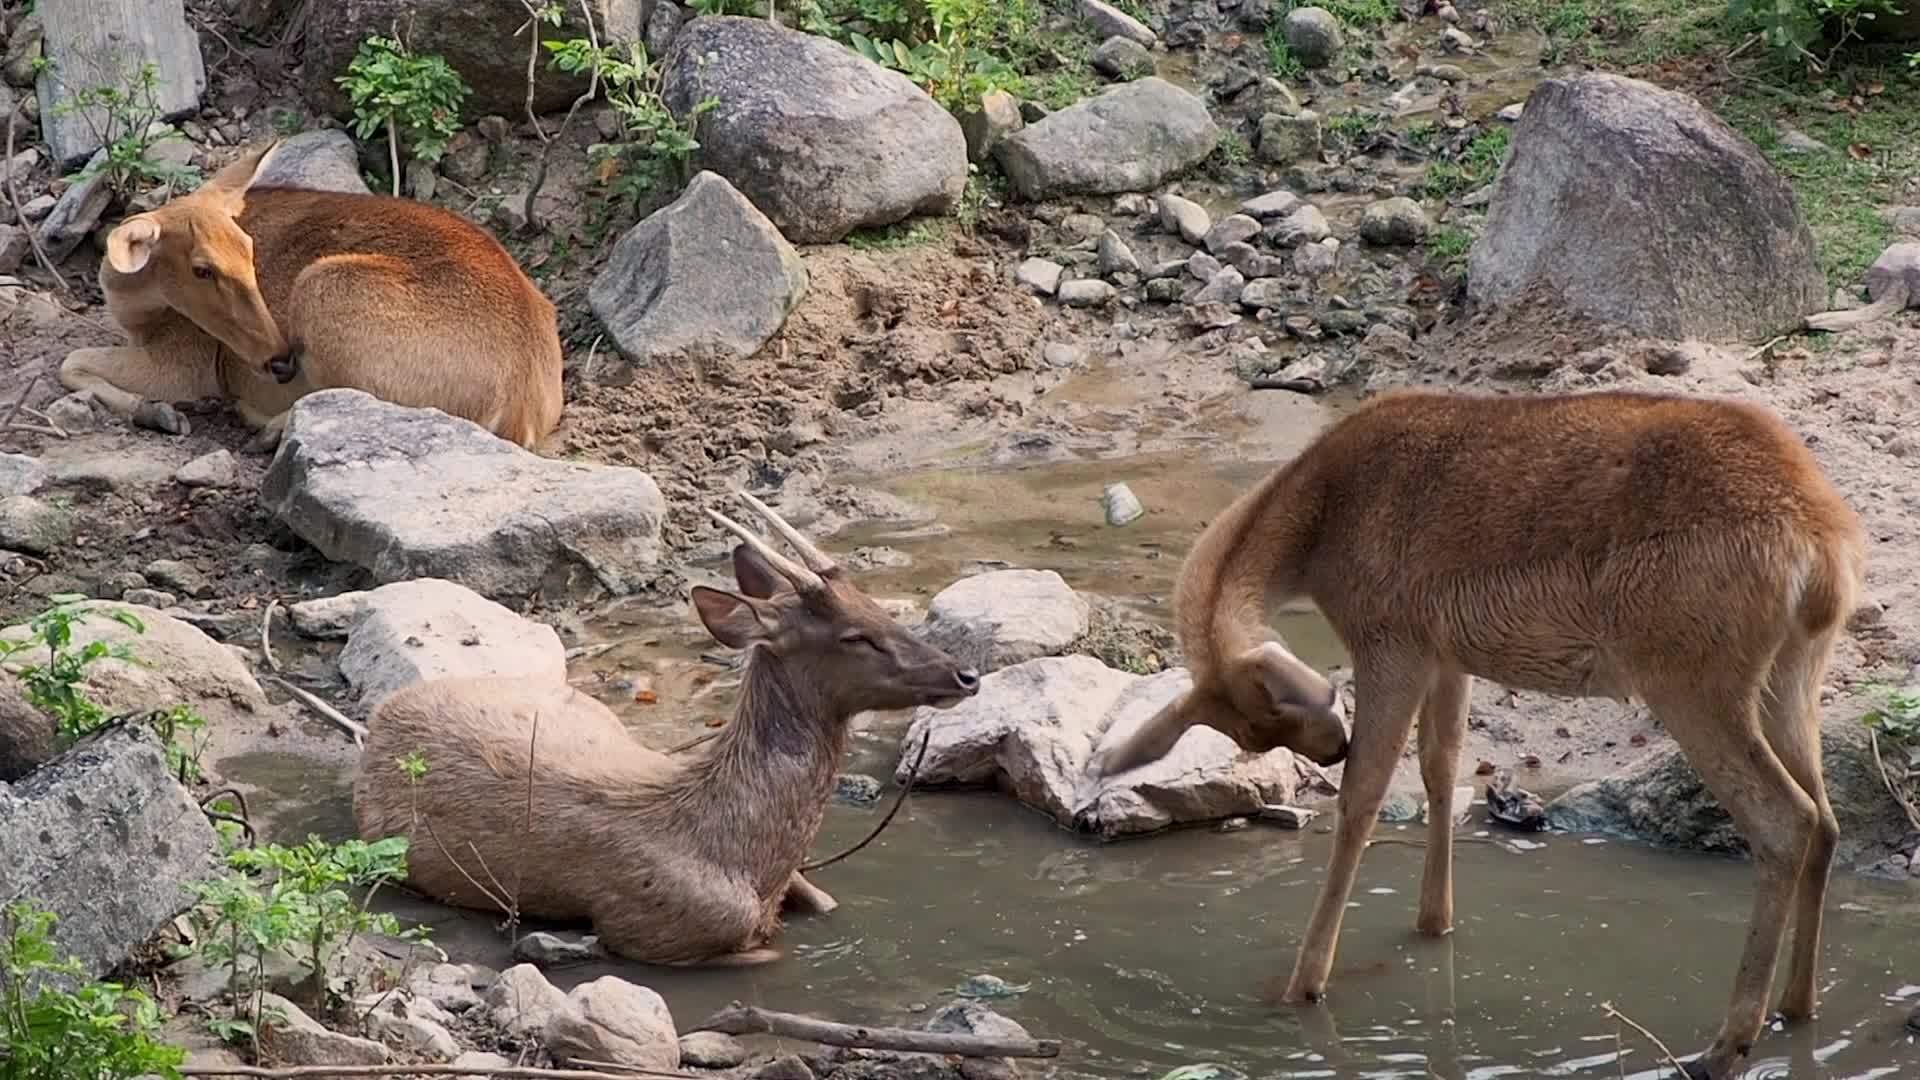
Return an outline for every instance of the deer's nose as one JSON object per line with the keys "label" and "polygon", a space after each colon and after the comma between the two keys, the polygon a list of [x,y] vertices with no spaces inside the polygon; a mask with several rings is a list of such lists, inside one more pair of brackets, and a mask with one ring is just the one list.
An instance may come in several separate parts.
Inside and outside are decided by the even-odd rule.
{"label": "deer's nose", "polygon": [[955,672],[955,681],[958,687],[970,695],[977,693],[980,686],[980,678],[976,670],[969,668]]}
{"label": "deer's nose", "polygon": [[278,383],[285,384],[291,381],[298,373],[298,363],[293,352],[289,350],[271,358],[267,365],[268,370]]}

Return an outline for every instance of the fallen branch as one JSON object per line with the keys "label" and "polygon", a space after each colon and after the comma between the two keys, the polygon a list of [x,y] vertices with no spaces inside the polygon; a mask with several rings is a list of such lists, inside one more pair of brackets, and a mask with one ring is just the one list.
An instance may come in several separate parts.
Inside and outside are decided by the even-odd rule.
{"label": "fallen branch", "polygon": [[52,262],[41,244],[37,229],[28,224],[18,192],[18,186],[10,165],[15,153],[16,130],[19,111],[15,109],[8,111],[5,156],[2,160],[9,163],[6,179],[6,189],[8,198],[16,218],[20,222],[28,238],[30,247],[38,263],[55,281],[62,292],[71,296],[71,288]]}
{"label": "fallen branch", "polygon": [[1878,743],[1877,732],[1869,726],[1868,732],[1875,765],[1889,794],[1902,809],[1912,829],[1920,832],[1920,815],[1895,783],[1891,774],[1883,760]]}
{"label": "fallen branch", "polygon": [[524,204],[524,220],[529,231],[537,231],[543,227],[534,204],[546,181],[553,143],[565,140],[581,108],[598,95],[600,86],[601,64],[597,32],[590,3],[586,0],[580,0],[580,6],[585,23],[590,47],[594,56],[587,89],[573,101],[556,132],[550,138],[541,127],[534,109],[535,85],[535,60],[539,53],[540,39],[538,12],[526,0],[522,0],[530,15],[531,37],[526,105],[526,112],[541,146]]}
{"label": "fallen branch", "polygon": [[929,746],[931,734],[930,727],[923,735],[921,747],[905,783],[890,810],[866,837],[851,847],[831,857],[802,865],[798,872],[809,872],[829,866],[856,853],[877,838],[898,812],[912,788]]}
{"label": "fallen branch", "polygon": [[355,740],[356,745],[363,748],[367,732],[366,727],[350,719],[317,696],[279,677],[270,677],[270,681],[278,685],[310,709],[342,730]]}
{"label": "fallen branch", "polygon": [[7,429],[12,423],[15,417],[21,410],[26,400],[43,376],[44,372],[36,372],[28,381],[3,418],[0,418],[0,430]]}
{"label": "fallen branch", "polygon": [[1646,1028],[1619,1011],[1609,1001],[1599,1005],[1603,1013],[1616,1021],[1631,1028],[1651,1043],[1664,1057],[1667,1062],[1683,1077],[1689,1077],[1687,1070],[1679,1061],[1667,1045]]}
{"label": "fallen branch", "polygon": [[714,1031],[731,1035],[767,1034],[846,1048],[952,1055],[976,1058],[1008,1057],[1031,1058],[1057,1058],[1060,1048],[1059,1040],[1003,1038],[959,1033],[933,1032],[887,1027],[868,1027],[838,1023],[801,1015],[746,1006],[736,1001],[689,1031]]}
{"label": "fallen branch", "polygon": [[263,615],[260,630],[260,646],[266,662],[271,671],[278,675],[282,669],[272,650],[270,635],[271,622],[279,604],[277,597],[270,599]]}
{"label": "fallen branch", "polygon": [[274,1068],[242,1065],[185,1066],[178,1069],[180,1076],[203,1077],[248,1077],[269,1080],[299,1080],[305,1078],[412,1076],[444,1076],[518,1078],[522,1080],[630,1080],[634,1077],[656,1077],[683,1080],[689,1073],[626,1067],[619,1073],[570,1069],[554,1069],[520,1066],[463,1066],[447,1064],[411,1064],[391,1063],[376,1065],[312,1065]]}
{"label": "fallen branch", "polygon": [[1856,328],[1887,318],[1905,308],[1909,301],[1909,291],[1904,282],[1896,282],[1881,298],[1862,308],[1826,312],[1805,317],[1804,323],[1807,330],[1833,332]]}

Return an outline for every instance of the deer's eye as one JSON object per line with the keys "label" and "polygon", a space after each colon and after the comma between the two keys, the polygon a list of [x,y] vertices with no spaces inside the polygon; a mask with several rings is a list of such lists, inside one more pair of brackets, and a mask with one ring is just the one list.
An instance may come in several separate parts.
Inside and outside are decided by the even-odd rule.
{"label": "deer's eye", "polygon": [[210,265],[202,264],[195,264],[192,269],[194,276],[202,280],[211,280],[214,276],[214,270]]}
{"label": "deer's eye", "polygon": [[877,652],[883,651],[877,643],[867,636],[858,632],[852,632],[842,636],[843,643],[851,645],[862,645]]}

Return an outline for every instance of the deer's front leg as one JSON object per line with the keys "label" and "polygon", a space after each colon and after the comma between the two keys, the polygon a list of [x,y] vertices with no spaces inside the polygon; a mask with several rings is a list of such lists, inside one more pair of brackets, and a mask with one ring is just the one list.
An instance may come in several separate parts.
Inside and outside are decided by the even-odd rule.
{"label": "deer's front leg", "polygon": [[221,392],[212,365],[193,357],[164,359],[137,345],[77,349],[67,355],[59,370],[59,380],[68,390],[88,393],[117,415],[141,427],[176,435],[190,434],[191,425],[172,403],[217,395]]}

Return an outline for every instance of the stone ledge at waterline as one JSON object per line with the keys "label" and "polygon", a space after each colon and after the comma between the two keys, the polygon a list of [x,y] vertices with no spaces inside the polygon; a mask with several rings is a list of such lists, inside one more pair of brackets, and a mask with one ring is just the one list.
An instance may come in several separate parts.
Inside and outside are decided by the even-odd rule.
{"label": "stone ledge at waterline", "polygon": [[87,738],[13,784],[0,785],[0,905],[24,898],[57,916],[51,939],[59,952],[76,957],[90,977],[101,978],[192,903],[187,884],[211,879],[218,874],[217,835],[186,790],[170,775],[160,741],[143,725],[122,725]]}
{"label": "stone ledge at waterline", "polygon": [[622,595],[642,586],[659,560],[665,500],[649,474],[627,467],[573,463],[543,458],[437,409],[399,407],[357,390],[333,389],[309,394],[296,403],[280,447],[262,482],[261,504],[330,559],[364,566],[381,584],[421,577],[446,578],[496,600],[526,596],[538,589],[549,597],[586,595],[598,589]]}
{"label": "stone ledge at waterline", "polygon": [[909,79],[828,38],[789,29],[760,17],[702,16],[684,23],[662,61],[666,72],[661,94],[676,115],[685,116],[699,102],[712,97],[718,104],[699,118],[694,165],[723,175],[794,243],[834,243],[858,228],[888,225],[916,214],[944,214],[958,205],[967,177],[966,141],[958,121]]}
{"label": "stone ledge at waterline", "polygon": [[1203,725],[1190,728],[1165,758],[1093,785],[1084,779],[1085,765],[1096,747],[1127,734],[1192,685],[1188,671],[1176,668],[1147,677],[1119,671],[1083,654],[1034,659],[985,675],[978,695],[948,710],[917,709],[905,737],[895,778],[904,783],[923,738],[932,733],[918,780],[930,785],[995,785],[1068,827],[1110,837],[1254,813],[1263,805],[1291,802],[1301,777],[1293,755],[1282,748],[1258,756],[1243,754],[1231,738]]}
{"label": "stone ledge at waterline", "polygon": [[1691,97],[1635,79],[1596,73],[1544,80],[1529,97],[1492,195],[1485,232],[1472,248],[1468,290],[1474,306],[1500,307],[1534,295],[1554,297],[1576,314],[1644,336],[1722,342],[1756,341],[1798,328],[1804,316],[1825,310],[1826,284],[1813,238],[1790,187],[1752,144]]}
{"label": "stone ledge at waterline", "polygon": [[[1558,830],[1612,834],[1678,850],[1746,856],[1750,852],[1729,815],[1704,787],[1697,771],[1676,747],[1654,750],[1619,774],[1575,786],[1547,806],[1549,825]],[[1898,844],[1911,828],[1903,811],[1888,794],[1865,728],[1850,716],[1840,716],[1822,726],[1823,771],[1829,798],[1841,827],[1836,865],[1847,866],[1871,860]]]}

